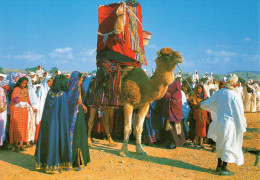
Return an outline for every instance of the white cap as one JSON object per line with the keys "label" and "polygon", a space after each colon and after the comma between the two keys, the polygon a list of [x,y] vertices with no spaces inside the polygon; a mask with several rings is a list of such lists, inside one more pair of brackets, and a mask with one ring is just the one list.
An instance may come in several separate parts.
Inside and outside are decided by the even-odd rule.
{"label": "white cap", "polygon": [[29,72],[29,75],[35,75],[35,73],[33,72]]}

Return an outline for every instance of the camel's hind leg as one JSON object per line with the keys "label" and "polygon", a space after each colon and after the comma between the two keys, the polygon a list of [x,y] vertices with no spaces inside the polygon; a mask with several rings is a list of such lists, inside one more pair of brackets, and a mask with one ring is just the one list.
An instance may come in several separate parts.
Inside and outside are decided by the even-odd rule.
{"label": "camel's hind leg", "polygon": [[124,107],[124,142],[120,151],[120,156],[127,157],[125,156],[129,156],[128,147],[129,135],[130,137],[132,125],[132,120],[133,106],[129,104],[125,104]]}
{"label": "camel's hind leg", "polygon": [[141,143],[141,136],[143,129],[143,125],[145,117],[149,109],[149,105],[148,105],[146,106],[145,106],[139,109],[138,113],[134,119],[133,122],[134,129],[134,133],[136,137],[136,152],[141,155],[146,155],[146,153],[143,149]]}
{"label": "camel's hind leg", "polygon": [[88,123],[88,146],[91,147],[92,145],[91,138],[91,134],[92,128],[94,124],[94,120],[96,112],[97,109],[91,106],[90,109],[90,115]]}
{"label": "camel's hind leg", "polygon": [[116,145],[112,139],[110,133],[109,119],[113,117],[113,109],[114,111],[113,107],[108,107],[104,109],[104,111],[103,122],[107,137],[109,142],[109,146],[116,146]]}

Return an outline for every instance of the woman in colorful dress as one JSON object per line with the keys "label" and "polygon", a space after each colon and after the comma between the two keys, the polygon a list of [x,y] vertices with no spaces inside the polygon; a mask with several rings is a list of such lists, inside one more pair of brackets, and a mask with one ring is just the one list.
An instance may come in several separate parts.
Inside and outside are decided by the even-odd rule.
{"label": "woman in colorful dress", "polygon": [[77,170],[81,170],[83,166],[86,166],[88,162],[90,162],[89,148],[87,138],[87,132],[85,119],[84,112],[86,113],[87,112],[87,108],[82,102],[85,96],[85,94],[83,86],[82,87],[83,78],[82,74],[77,71],[74,71],[71,75],[69,81],[69,85],[68,98],[69,102],[70,124],[70,137],[72,137],[72,164],[76,169]]}
{"label": "woman in colorful dress", "polygon": [[37,110],[33,108],[30,102],[29,96],[27,88],[28,79],[25,77],[21,77],[17,82],[13,90],[11,97],[10,110],[11,114],[10,121],[10,130],[9,128],[10,142],[11,144],[15,143],[15,151],[18,152],[21,150],[24,150],[23,142],[27,144],[28,132],[28,120],[29,110],[32,114],[32,112],[37,112]]}
{"label": "woman in colorful dress", "polygon": [[208,99],[208,97],[204,88],[203,85],[199,84],[194,89],[194,94],[191,95],[189,99],[189,100],[193,107],[193,118],[196,122],[196,138],[195,136],[196,145],[194,146],[201,146],[201,148],[205,148],[205,146],[203,144],[203,138],[205,138],[207,134],[206,133],[206,126],[208,122],[209,124],[209,118],[208,113],[206,110],[202,110],[199,105],[201,102],[207,99]]}
{"label": "woman in colorful dress", "polygon": [[71,160],[72,154],[72,147],[70,143],[69,127],[69,113],[67,93],[68,89],[68,82],[66,77],[63,74],[56,76],[52,86],[48,93],[44,107],[41,122],[40,130],[37,143],[36,149],[34,157],[36,161],[36,169],[44,168],[46,173],[60,173],[63,168],[72,168]]}

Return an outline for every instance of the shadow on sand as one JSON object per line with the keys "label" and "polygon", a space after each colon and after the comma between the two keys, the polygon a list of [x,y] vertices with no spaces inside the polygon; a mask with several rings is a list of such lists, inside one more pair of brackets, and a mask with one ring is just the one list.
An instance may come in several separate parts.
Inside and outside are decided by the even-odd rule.
{"label": "shadow on sand", "polygon": [[[211,169],[208,169],[193,165],[182,161],[165,158],[151,156],[147,155],[143,156],[142,155],[138,155],[134,152],[129,152],[130,154],[130,158],[136,159],[138,160],[150,162],[168,166],[180,168],[192,170],[206,173],[213,174],[217,175],[216,171]],[[103,150],[105,152],[116,155],[119,155],[119,150],[117,150],[108,146],[101,145],[97,144],[93,144],[93,145],[92,149],[99,150],[99,151]]]}
{"label": "shadow on sand", "polygon": [[36,170],[35,167],[35,162],[32,155],[22,153],[18,153],[12,150],[4,150],[0,149],[0,161],[3,161],[9,163],[13,165],[19,166],[25,169],[32,171],[36,171],[45,174],[43,170]]}

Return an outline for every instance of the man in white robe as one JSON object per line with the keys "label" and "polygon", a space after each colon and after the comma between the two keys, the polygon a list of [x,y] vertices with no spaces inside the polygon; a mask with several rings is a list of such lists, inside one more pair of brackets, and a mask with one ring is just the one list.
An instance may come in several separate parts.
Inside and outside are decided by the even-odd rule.
{"label": "man in white robe", "polygon": [[38,80],[40,77],[43,77],[44,70],[42,69],[41,65],[38,65],[38,69],[36,71],[36,76]]}
{"label": "man in white robe", "polygon": [[206,110],[215,112],[217,114],[216,145],[216,150],[218,158],[218,163],[216,171],[225,176],[228,175],[233,175],[234,173],[227,170],[227,163],[236,163],[237,165],[241,165],[244,163],[244,159],[242,149],[243,138],[243,134],[246,130],[246,118],[245,120],[243,105],[241,97],[236,91],[235,87],[237,86],[238,78],[236,74],[232,74],[228,76],[227,81],[223,89],[219,90],[208,99],[201,103],[201,108]]}
{"label": "man in white robe", "polygon": [[198,70],[195,70],[195,74],[192,75],[192,79],[195,84],[194,85],[194,86],[198,84],[199,82],[199,77]]}

